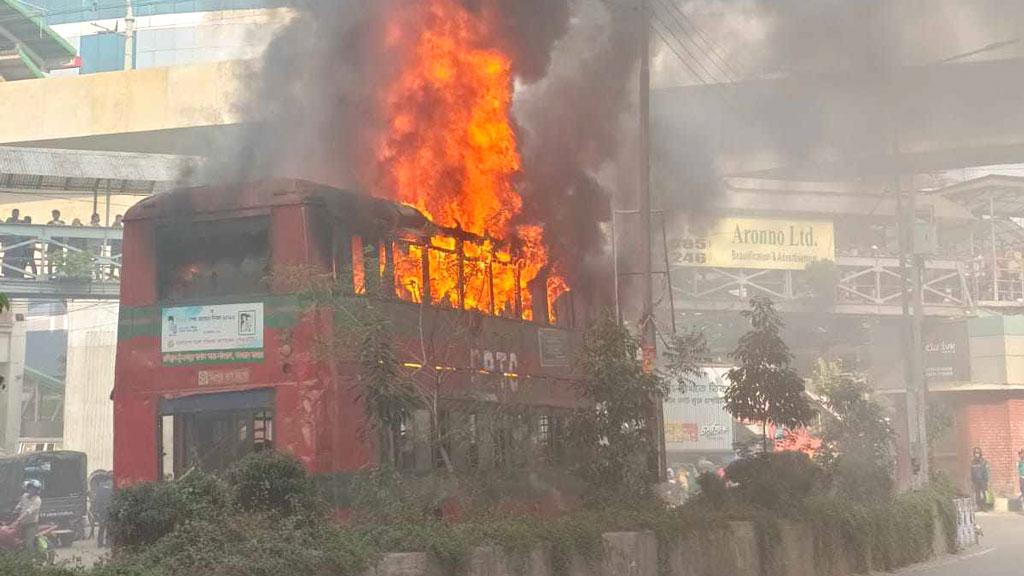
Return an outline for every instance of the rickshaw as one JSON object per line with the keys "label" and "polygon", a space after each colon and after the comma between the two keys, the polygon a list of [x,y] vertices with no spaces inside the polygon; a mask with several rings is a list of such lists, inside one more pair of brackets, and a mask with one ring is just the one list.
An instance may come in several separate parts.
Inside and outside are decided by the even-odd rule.
{"label": "rickshaw", "polygon": [[86,454],[72,451],[53,451],[18,455],[12,457],[0,458],[0,513],[8,521],[20,497],[24,480],[37,479],[43,484],[40,524],[51,524],[56,526],[53,535],[61,546],[70,546],[74,541],[85,539],[87,507],[87,487],[86,482],[87,460]]}
{"label": "rickshaw", "polygon": [[[88,524],[89,528],[88,539],[97,536],[97,529],[107,520],[102,516],[106,515],[113,493],[113,471],[97,470],[90,474],[88,479],[89,493],[89,503]],[[101,546],[104,544],[98,541]]]}

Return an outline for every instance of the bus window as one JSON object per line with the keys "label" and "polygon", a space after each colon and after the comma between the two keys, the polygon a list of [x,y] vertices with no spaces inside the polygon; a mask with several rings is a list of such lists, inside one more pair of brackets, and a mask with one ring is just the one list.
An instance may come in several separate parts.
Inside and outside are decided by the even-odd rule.
{"label": "bus window", "polygon": [[466,258],[464,265],[464,289],[465,309],[478,311],[487,314],[491,314],[492,289],[489,264],[481,260],[473,260]]}
{"label": "bus window", "polygon": [[393,247],[395,282],[395,293],[398,298],[405,301],[416,303],[420,303],[422,299],[424,278],[423,261],[423,247],[412,243],[402,242],[394,242]]}
{"label": "bus window", "polygon": [[454,309],[460,305],[458,279],[459,260],[457,255],[454,251],[454,239],[449,243],[447,238],[434,238],[429,252],[431,302],[438,307]]}
{"label": "bus window", "polygon": [[157,230],[157,259],[159,290],[160,298],[166,300],[178,300],[209,296],[252,294],[264,291],[269,266],[269,218],[238,218],[208,222],[194,222],[163,226]]}
{"label": "bus window", "polygon": [[516,318],[518,305],[516,273],[515,265],[498,260],[492,263],[492,282],[494,286],[495,302],[495,314],[505,318]]}
{"label": "bus window", "polygon": [[366,282],[364,254],[364,248],[361,236],[353,236],[351,242],[352,267],[351,271],[354,293],[360,295],[366,294]]}

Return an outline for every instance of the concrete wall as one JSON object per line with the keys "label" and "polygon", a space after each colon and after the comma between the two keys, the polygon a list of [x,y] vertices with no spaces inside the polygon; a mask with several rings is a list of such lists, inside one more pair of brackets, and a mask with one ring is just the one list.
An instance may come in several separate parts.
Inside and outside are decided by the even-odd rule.
{"label": "concrete wall", "polygon": [[24,315],[28,306],[23,302],[12,303],[12,310],[0,315],[0,374],[3,378],[3,383],[0,387],[0,452],[16,453],[21,427],[22,397],[24,370],[26,330]]}
{"label": "concrete wall", "polygon": [[[754,525],[748,521],[730,523],[687,536],[667,546],[667,574],[671,576],[848,576],[855,572],[850,554],[839,545],[835,558],[818,558],[815,541],[821,538],[810,526],[786,522],[780,523],[776,541],[766,543],[773,551],[770,558],[763,558]],[[459,571],[447,570],[424,553],[386,554],[374,569],[367,571],[366,576],[554,576],[550,551],[544,547],[525,555],[511,555],[496,547],[482,547],[472,551]],[[599,558],[590,559],[574,558],[568,568],[568,576],[661,576],[666,573],[661,571],[657,537],[651,532],[606,533],[603,538],[603,552]],[[937,554],[947,553],[944,533],[937,527],[934,545]]]}
{"label": "concrete wall", "polygon": [[89,472],[100,469],[111,470],[113,466],[113,402],[109,399],[113,389],[116,352],[118,306],[116,302],[75,301],[68,304],[68,343],[64,422],[64,445],[66,449],[85,452],[88,456]]}
{"label": "concrete wall", "polygon": [[0,144],[34,142],[100,135],[134,133],[231,124],[238,122],[235,98],[248,64],[241,61],[226,61],[215,63],[15,82],[0,83]]}

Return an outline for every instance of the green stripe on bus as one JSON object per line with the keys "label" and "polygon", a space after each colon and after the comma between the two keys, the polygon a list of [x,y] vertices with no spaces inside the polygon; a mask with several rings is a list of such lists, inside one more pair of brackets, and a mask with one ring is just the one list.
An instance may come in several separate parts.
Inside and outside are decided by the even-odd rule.
{"label": "green stripe on bus", "polygon": [[[160,337],[162,328],[161,317],[162,307],[141,307],[137,308],[121,307],[118,328],[118,340],[127,340],[140,337]],[[302,308],[298,298],[294,296],[266,296],[250,298],[247,302],[262,302],[264,306],[264,326],[273,329],[289,328],[296,325],[302,312]],[[238,298],[230,299],[219,298],[204,302],[201,305],[235,304],[240,302]],[[188,306],[192,303],[174,304],[174,306]]]}

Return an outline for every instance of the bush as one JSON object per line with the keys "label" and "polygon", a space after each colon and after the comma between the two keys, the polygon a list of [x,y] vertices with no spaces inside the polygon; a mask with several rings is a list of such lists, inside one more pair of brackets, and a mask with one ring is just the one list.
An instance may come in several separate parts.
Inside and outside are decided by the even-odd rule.
{"label": "bush", "polygon": [[246,511],[255,512],[271,512],[283,515],[317,513],[324,511],[324,503],[318,492],[315,484],[301,464],[293,457],[272,451],[264,451],[247,456],[230,469],[224,477],[231,489],[234,503]]}
{"label": "bush", "polygon": [[738,497],[749,504],[785,515],[793,511],[795,505],[802,503],[815,491],[821,488],[823,477],[821,469],[805,454],[798,452],[782,452],[756,455],[752,457],[738,460],[729,465],[726,470],[726,477],[738,485],[735,491]]}
{"label": "bush", "polygon": [[118,546],[134,547],[151,545],[170,533],[181,524],[195,518],[216,516],[226,513],[229,497],[226,486],[217,478],[198,472],[192,472],[181,479],[173,482],[140,484],[119,490],[113,498],[109,512],[109,534]]}
{"label": "bush", "polygon": [[724,480],[716,474],[712,472],[705,472],[697,478],[697,483],[700,490],[700,495],[710,503],[720,505],[724,503],[728,494],[726,484]]}

